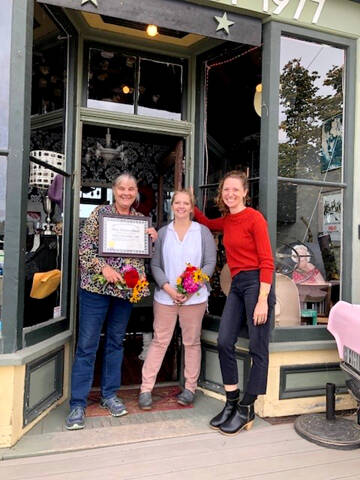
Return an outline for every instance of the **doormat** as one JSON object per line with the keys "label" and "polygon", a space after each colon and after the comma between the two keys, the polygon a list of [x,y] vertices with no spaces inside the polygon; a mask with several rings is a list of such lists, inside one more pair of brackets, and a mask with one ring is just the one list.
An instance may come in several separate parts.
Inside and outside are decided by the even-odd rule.
{"label": "doormat", "polygon": [[[155,387],[152,394],[153,405],[151,411],[161,411],[193,408],[193,406],[182,406],[177,403],[176,396],[181,391],[178,386],[171,386],[169,387]],[[149,412],[139,408],[138,401],[139,389],[125,389],[119,391],[118,395],[124,403],[129,414],[140,413],[144,413]],[[103,416],[110,416],[109,410],[104,409],[99,406],[100,398],[100,391],[91,391],[91,392],[88,398],[88,405],[86,409],[86,416],[90,417]]]}

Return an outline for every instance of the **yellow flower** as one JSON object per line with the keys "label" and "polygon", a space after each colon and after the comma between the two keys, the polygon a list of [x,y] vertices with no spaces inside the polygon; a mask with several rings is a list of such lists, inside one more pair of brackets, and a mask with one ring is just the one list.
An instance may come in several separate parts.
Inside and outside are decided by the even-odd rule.
{"label": "yellow flower", "polygon": [[182,283],[182,278],[180,277],[178,277],[176,281],[176,284],[179,285]]}
{"label": "yellow flower", "polygon": [[144,280],[139,280],[133,289],[133,291],[131,296],[129,300],[132,303],[136,303],[141,300],[142,296],[142,292],[148,287],[149,283],[148,281]]}

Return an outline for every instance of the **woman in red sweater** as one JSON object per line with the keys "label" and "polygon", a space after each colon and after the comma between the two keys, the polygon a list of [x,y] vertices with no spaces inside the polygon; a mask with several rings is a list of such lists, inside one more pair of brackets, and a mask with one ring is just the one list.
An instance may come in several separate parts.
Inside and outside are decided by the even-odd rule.
{"label": "woman in red sweater", "polygon": [[[239,171],[231,171],[220,182],[217,200],[218,207],[224,216],[216,219],[208,219],[199,209],[195,209],[195,219],[214,231],[222,232],[226,255],[232,278],[231,288],[225,305],[220,324],[218,339],[218,347],[220,364],[226,396],[226,403],[224,409],[210,421],[210,426],[225,434],[232,435],[251,427],[255,417],[254,403],[258,395],[266,393],[268,366],[268,350],[270,330],[270,318],[275,302],[275,297],[271,287],[274,269],[273,256],[266,221],[260,212],[246,206],[248,191],[248,183],[246,173]],[[243,398],[239,402],[238,374],[235,347],[240,329],[246,324],[249,334],[249,351],[252,361],[248,383]]]}

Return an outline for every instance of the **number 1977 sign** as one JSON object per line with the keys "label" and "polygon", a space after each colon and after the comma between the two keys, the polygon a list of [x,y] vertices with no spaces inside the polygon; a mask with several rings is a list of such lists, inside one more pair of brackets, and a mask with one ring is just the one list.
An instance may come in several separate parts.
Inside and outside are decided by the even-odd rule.
{"label": "number 1977 sign", "polygon": [[[292,5],[297,4],[297,8],[293,17],[295,20],[299,20],[306,4],[311,2],[316,5],[314,5],[314,14],[312,19],[312,23],[316,24],[318,21],[324,7],[326,0],[263,0],[263,11],[267,13],[271,13],[276,15],[280,14],[290,3]],[[238,4],[238,0],[232,0],[232,4],[236,5]]]}
{"label": "number 1977 sign", "polygon": [[293,17],[295,20],[299,20],[306,4],[307,3],[312,2],[318,6],[314,5],[315,8],[312,23],[316,24],[318,21],[325,4],[327,0],[263,0],[263,11],[277,15],[281,13],[290,3],[292,4],[297,3],[297,7],[295,13]]}

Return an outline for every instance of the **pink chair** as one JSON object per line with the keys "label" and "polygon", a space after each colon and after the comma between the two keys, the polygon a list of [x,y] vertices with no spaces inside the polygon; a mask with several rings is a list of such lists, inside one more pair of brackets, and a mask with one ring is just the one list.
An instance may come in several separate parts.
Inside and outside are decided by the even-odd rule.
{"label": "pink chair", "polygon": [[336,341],[340,358],[344,360],[344,345],[360,355],[360,305],[354,305],[343,301],[339,301],[332,307],[330,311],[328,325],[327,327],[334,337]]}
{"label": "pink chair", "polygon": [[[338,301],[330,311],[329,319],[327,328],[332,334],[336,341],[339,354],[341,360],[340,367],[348,374],[350,378],[346,380],[346,384],[350,392],[360,405],[360,305],[353,305],[343,301]],[[358,423],[360,426],[360,409],[358,409]]]}

